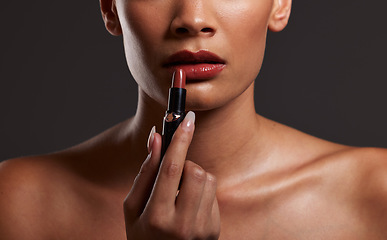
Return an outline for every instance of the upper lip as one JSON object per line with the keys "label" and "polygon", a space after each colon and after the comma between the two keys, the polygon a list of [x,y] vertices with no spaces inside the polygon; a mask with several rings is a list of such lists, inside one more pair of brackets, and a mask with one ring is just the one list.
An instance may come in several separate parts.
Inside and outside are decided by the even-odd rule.
{"label": "upper lip", "polygon": [[188,64],[209,63],[215,63],[224,64],[227,62],[215,54],[209,51],[205,50],[201,50],[196,52],[192,52],[187,50],[183,50],[173,54],[167,58],[163,65],[164,67],[168,67],[176,65],[184,64]]}

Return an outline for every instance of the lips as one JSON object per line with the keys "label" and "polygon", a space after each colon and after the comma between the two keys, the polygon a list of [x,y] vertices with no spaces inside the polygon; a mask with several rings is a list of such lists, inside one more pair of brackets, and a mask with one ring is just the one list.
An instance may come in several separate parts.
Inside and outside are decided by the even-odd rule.
{"label": "lips", "polygon": [[205,50],[203,50],[196,52],[192,52],[185,50],[171,55],[163,65],[163,67],[167,68],[171,71],[174,71],[178,69],[183,69],[186,73],[187,80],[201,80],[210,79],[215,77],[224,69],[226,65],[225,61],[215,54]]}

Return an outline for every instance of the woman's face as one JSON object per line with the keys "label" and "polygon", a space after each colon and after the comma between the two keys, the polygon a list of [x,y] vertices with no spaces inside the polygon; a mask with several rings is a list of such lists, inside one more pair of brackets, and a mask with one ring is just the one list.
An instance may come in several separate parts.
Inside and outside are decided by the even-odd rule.
{"label": "woman's face", "polygon": [[[198,72],[216,68],[207,74],[187,74],[187,108],[191,110],[207,110],[219,107],[238,97],[252,84],[260,69],[264,54],[267,30],[273,8],[273,2],[278,0],[116,0],[117,12],[122,31],[127,61],[130,70],[142,91],[151,98],[163,105],[167,104],[168,89],[171,84],[172,72],[174,68],[179,67]],[[217,55],[220,59],[211,59],[207,56],[195,58],[195,63],[181,56],[169,62],[171,56],[182,51],[196,53],[203,50]]]}

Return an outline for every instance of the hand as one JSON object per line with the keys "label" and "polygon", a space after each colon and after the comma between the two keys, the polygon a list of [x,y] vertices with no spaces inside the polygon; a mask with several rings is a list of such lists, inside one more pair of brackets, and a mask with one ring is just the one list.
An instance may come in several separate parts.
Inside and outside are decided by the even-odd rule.
{"label": "hand", "polygon": [[[178,128],[166,152],[159,169],[161,146],[161,136],[152,130],[148,148],[149,154],[141,167],[140,171],[135,180],[131,190],[124,202],[124,207],[127,239],[139,240],[146,239],[218,239],[220,232],[220,219],[219,210],[216,198],[216,178],[205,171],[195,163],[185,160],[189,146],[193,137],[195,116],[193,112],[189,112]],[[178,191],[180,179],[182,179],[180,191]]]}

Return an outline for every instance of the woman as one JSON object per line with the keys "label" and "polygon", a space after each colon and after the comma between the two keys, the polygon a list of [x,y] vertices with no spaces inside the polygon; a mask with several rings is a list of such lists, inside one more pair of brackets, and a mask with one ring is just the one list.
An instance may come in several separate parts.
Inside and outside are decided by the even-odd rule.
{"label": "woman", "polygon": [[[387,235],[385,228],[387,191],[386,166],[387,150],[356,148],[332,143],[313,137],[255,114],[253,95],[254,80],[260,69],[264,53],[267,30],[280,31],[287,25],[291,7],[291,0],[243,0],[239,1],[191,0],[152,1],[148,0],[101,0],[101,11],[108,31],[114,35],[123,35],[128,65],[139,86],[139,98],[137,112],[134,117],[77,146],[54,154],[16,159],[2,163],[0,172],[1,208],[0,236],[4,239],[225,239],[385,239]],[[161,119],[167,106],[167,92],[171,82],[171,72],[178,68],[188,69],[187,78],[187,109],[195,112],[189,112],[177,131],[162,161],[161,154]]]}

